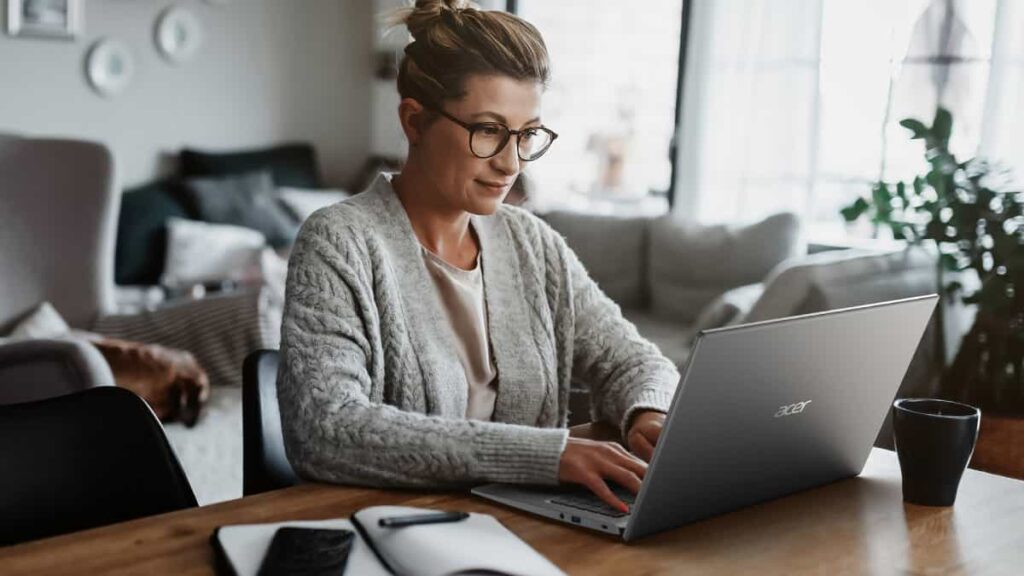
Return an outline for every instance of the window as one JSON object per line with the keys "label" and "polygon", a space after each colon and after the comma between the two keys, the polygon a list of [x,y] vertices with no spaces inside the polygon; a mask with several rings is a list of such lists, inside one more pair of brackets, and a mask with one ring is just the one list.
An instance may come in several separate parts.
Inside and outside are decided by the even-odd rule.
{"label": "window", "polygon": [[1024,42],[1016,32],[1024,28],[1024,3],[1014,0],[793,0],[783,3],[766,0],[723,0],[694,3],[680,133],[682,139],[676,193],[678,210],[705,221],[752,220],[783,209],[802,215],[816,238],[848,234],[838,211],[880,179],[905,179],[924,170],[923,149],[897,122],[908,116],[930,121],[939,102],[954,113],[953,150],[964,159],[979,153],[1005,162],[1024,177],[1024,152],[1019,144],[1024,125]]}
{"label": "window", "polygon": [[518,0],[511,9],[542,31],[552,62],[552,80],[544,101],[543,122],[559,133],[559,138],[545,157],[527,168],[531,199],[539,210],[561,209],[614,214],[657,214],[667,212],[673,160],[670,153],[675,123],[683,0],[662,0],[638,4],[614,0]]}

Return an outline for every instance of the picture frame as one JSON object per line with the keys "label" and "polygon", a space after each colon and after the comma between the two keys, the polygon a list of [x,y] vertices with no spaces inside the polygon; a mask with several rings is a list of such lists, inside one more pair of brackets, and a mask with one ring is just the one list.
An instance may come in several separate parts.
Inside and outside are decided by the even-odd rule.
{"label": "picture frame", "polygon": [[7,0],[7,31],[9,35],[19,37],[35,37],[73,40],[82,32],[83,0]]}

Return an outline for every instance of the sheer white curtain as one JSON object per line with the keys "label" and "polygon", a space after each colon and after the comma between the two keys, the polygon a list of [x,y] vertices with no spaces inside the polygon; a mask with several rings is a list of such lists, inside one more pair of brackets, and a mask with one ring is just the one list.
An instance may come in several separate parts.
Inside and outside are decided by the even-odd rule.
{"label": "sheer white curtain", "polygon": [[740,220],[802,204],[809,193],[815,169],[820,37],[822,0],[692,0],[689,39],[683,85],[683,111],[680,128],[680,156],[677,160],[676,213],[707,221]]}
{"label": "sheer white curtain", "polygon": [[676,213],[704,221],[744,221],[784,209],[799,213],[820,236],[844,233],[838,210],[880,178],[900,178],[920,172],[923,163],[920,143],[909,141],[898,120],[911,115],[929,120],[940,102],[954,113],[954,150],[965,158],[978,154],[1003,161],[1017,172],[1019,183],[1024,175],[1024,12],[1022,0],[808,0],[694,0],[684,85],[676,191]]}

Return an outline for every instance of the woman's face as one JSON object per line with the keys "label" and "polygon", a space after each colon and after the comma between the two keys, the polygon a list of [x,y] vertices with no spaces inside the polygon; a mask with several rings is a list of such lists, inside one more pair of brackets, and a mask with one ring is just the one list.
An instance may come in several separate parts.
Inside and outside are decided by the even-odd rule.
{"label": "woman's face", "polygon": [[[439,204],[445,208],[483,215],[492,214],[497,210],[523,167],[524,162],[519,158],[516,149],[516,138],[513,134],[502,150],[491,158],[481,159],[474,155],[470,148],[469,130],[437,113],[434,120],[422,131],[417,148],[425,167],[431,190]],[[466,124],[497,122],[516,130],[541,124],[540,117],[542,86],[534,81],[520,81],[504,76],[470,76],[466,83],[466,94],[461,100],[444,102],[443,111]]]}

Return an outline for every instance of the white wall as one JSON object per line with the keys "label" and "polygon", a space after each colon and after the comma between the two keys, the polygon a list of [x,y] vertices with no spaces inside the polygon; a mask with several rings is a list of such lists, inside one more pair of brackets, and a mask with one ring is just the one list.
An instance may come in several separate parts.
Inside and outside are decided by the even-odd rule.
{"label": "white wall", "polygon": [[[204,26],[205,42],[195,60],[175,66],[161,59],[152,40],[156,16],[173,2],[113,0],[85,0],[84,32],[74,42],[16,38],[0,34],[0,130],[30,134],[84,137],[104,141],[114,149],[122,184],[139,184],[169,169],[168,161],[183,145],[216,150],[263,146],[286,140],[310,140],[316,147],[327,183],[342,186],[360,169],[370,149],[372,55],[375,29],[373,0],[233,0],[218,6],[194,0],[175,3],[193,10]],[[108,99],[93,93],[83,74],[85,53],[94,40],[106,36],[120,38],[135,51],[136,77],[125,93]]]}

